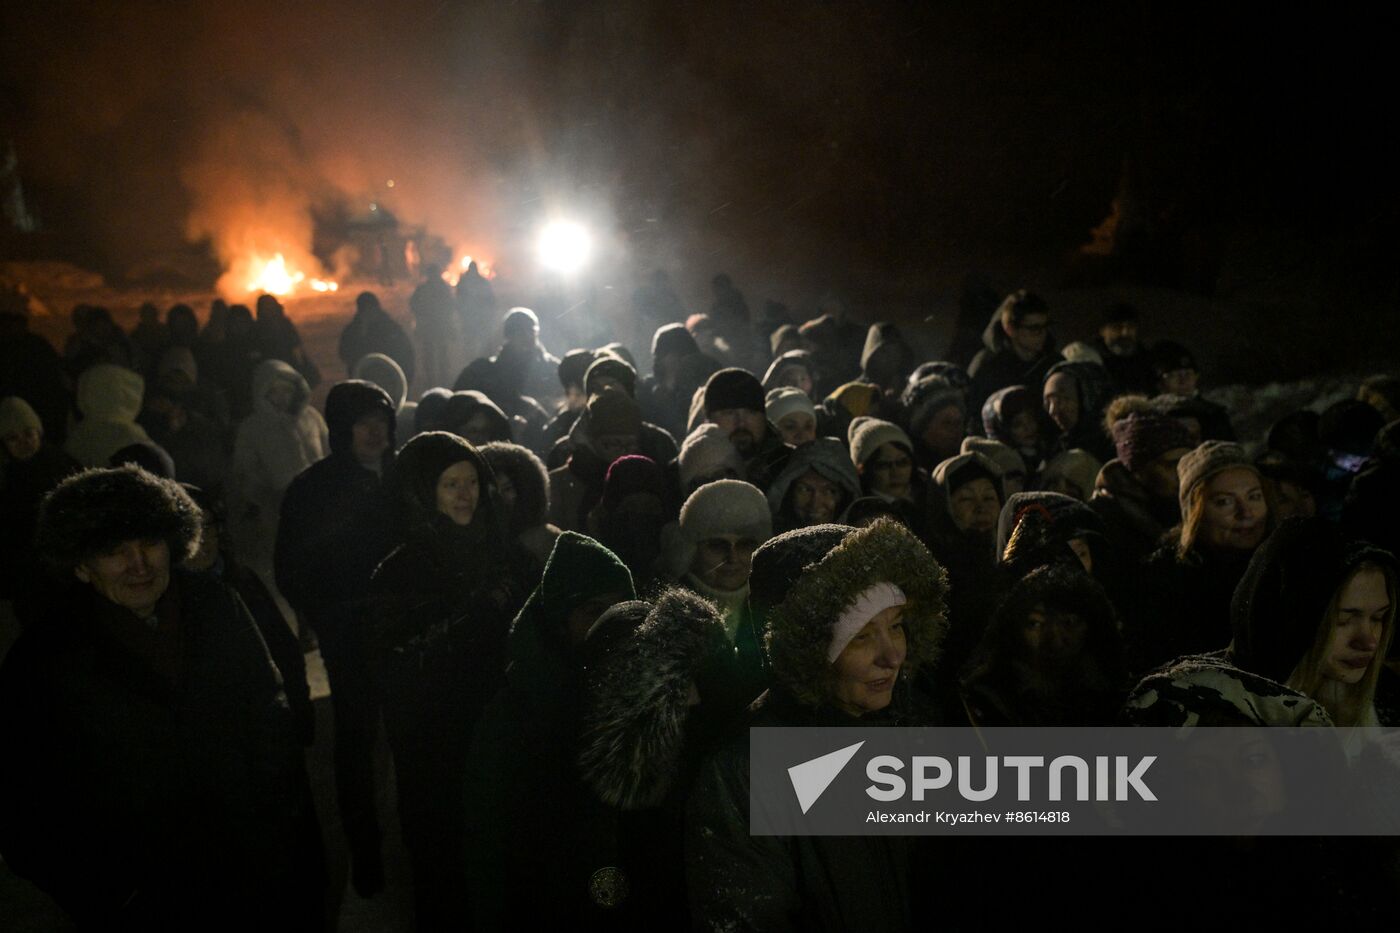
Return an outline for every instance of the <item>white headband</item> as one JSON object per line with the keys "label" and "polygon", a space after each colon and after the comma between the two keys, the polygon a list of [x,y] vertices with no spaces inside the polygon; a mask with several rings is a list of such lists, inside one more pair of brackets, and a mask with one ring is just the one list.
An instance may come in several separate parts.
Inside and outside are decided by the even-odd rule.
{"label": "white headband", "polygon": [[833,627],[832,638],[828,651],[828,662],[834,662],[850,642],[872,618],[888,608],[906,605],[907,599],[901,588],[891,583],[881,582],[871,586],[858,595],[849,607],[844,610]]}

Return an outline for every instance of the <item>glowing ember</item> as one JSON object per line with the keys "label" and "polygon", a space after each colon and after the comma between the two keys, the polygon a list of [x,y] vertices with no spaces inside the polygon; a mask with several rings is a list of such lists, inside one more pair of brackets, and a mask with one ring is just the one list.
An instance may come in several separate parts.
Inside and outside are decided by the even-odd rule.
{"label": "glowing ember", "polygon": [[308,281],[309,286],[315,291],[324,293],[337,291],[339,287],[337,282],[315,278],[308,280],[305,273],[289,265],[283,253],[276,253],[271,259],[256,257],[249,261],[250,278],[246,287],[249,293],[265,293],[281,296],[290,296],[303,281]]}

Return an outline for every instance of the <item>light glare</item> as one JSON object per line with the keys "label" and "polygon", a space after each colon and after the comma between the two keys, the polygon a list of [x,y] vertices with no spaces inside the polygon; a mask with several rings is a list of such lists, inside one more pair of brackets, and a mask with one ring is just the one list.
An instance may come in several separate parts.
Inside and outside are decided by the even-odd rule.
{"label": "light glare", "polygon": [[587,260],[591,249],[591,241],[588,233],[579,223],[564,221],[550,223],[541,233],[538,245],[540,262],[547,268],[564,273],[574,272],[581,268]]}

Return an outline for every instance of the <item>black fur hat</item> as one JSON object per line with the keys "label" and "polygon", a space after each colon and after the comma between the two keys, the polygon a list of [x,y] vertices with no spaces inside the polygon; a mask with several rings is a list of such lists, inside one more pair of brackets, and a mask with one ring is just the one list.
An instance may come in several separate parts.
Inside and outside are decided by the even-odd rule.
{"label": "black fur hat", "polygon": [[130,464],[119,468],[92,468],[68,477],[43,500],[34,539],[40,558],[60,575],[66,575],[86,559],[109,551],[130,540],[165,540],[169,546],[172,563],[186,559],[198,545],[201,526],[201,511],[184,489],[172,480],[163,479]]}

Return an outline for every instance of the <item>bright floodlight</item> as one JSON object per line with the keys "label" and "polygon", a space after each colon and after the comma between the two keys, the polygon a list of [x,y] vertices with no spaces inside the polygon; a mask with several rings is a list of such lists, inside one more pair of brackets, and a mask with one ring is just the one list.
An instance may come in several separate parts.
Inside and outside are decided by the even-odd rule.
{"label": "bright floodlight", "polygon": [[567,221],[559,221],[547,225],[540,234],[538,245],[540,262],[548,268],[563,273],[574,272],[581,268],[588,259],[591,243],[588,232],[579,224]]}

